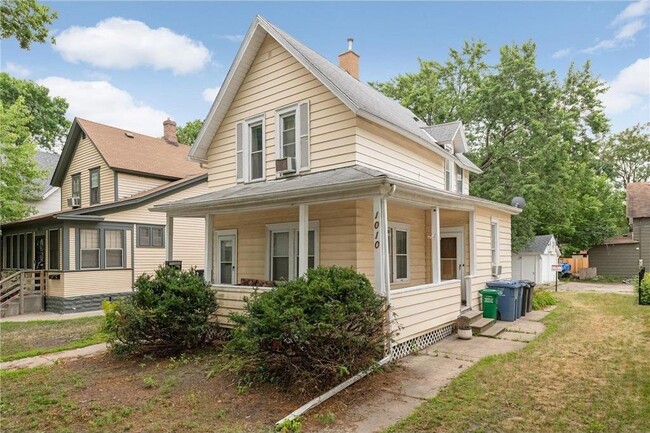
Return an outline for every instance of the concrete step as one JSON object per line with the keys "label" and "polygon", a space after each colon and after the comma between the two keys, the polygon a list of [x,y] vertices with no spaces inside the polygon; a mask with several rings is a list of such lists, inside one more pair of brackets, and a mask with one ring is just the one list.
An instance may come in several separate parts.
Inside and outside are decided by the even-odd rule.
{"label": "concrete step", "polygon": [[480,334],[480,336],[492,338],[495,338],[506,330],[506,326],[502,324],[498,323],[496,323],[491,326],[483,330]]}
{"label": "concrete step", "polygon": [[472,321],[471,327],[473,331],[474,334],[478,334],[479,335],[483,334],[484,331],[491,326],[496,322],[496,319],[485,318],[481,317],[481,318],[473,322]]}
{"label": "concrete step", "polygon": [[481,318],[482,318],[482,311],[474,310],[466,310],[461,313],[461,316],[464,316],[468,318],[472,323]]}

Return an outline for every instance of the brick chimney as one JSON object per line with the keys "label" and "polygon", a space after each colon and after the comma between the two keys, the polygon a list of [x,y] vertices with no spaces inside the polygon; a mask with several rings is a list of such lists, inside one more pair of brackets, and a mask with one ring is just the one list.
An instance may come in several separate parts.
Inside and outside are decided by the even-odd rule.
{"label": "brick chimney", "polygon": [[358,80],[359,78],[359,55],[353,51],[352,47],[353,43],[353,38],[348,38],[348,50],[340,54],[339,55],[339,66],[346,71],[353,77]]}
{"label": "brick chimney", "polygon": [[179,146],[176,133],[177,123],[169,118],[163,122],[164,135],[163,137],[167,143],[172,144],[170,145]]}

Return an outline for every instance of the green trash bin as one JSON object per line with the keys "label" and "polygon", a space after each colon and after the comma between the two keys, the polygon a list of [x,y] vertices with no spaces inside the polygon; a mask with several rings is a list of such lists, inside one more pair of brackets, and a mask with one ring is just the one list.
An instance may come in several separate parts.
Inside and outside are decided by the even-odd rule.
{"label": "green trash bin", "polygon": [[482,295],[483,317],[486,318],[497,319],[497,310],[498,302],[500,294],[498,290],[492,289],[484,289],[478,291]]}

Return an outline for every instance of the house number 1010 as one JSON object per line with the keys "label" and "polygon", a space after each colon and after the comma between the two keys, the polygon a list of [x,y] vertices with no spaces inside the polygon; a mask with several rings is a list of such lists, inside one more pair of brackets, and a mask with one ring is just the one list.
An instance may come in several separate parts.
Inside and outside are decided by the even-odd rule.
{"label": "house number 1010", "polygon": [[375,214],[374,221],[375,219],[374,226],[375,232],[374,239],[375,239],[374,246],[377,250],[380,246],[379,236],[380,232],[379,228],[380,228],[379,216],[379,212],[376,212]]}

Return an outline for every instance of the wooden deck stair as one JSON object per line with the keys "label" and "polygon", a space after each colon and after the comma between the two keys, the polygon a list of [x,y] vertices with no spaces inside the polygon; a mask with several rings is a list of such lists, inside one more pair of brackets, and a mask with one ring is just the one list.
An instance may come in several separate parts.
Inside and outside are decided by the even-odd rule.
{"label": "wooden deck stair", "polygon": [[482,311],[469,310],[462,313],[462,315],[470,319],[471,327],[474,335],[494,338],[505,331],[505,326],[497,323],[496,319],[484,318],[482,315]]}

